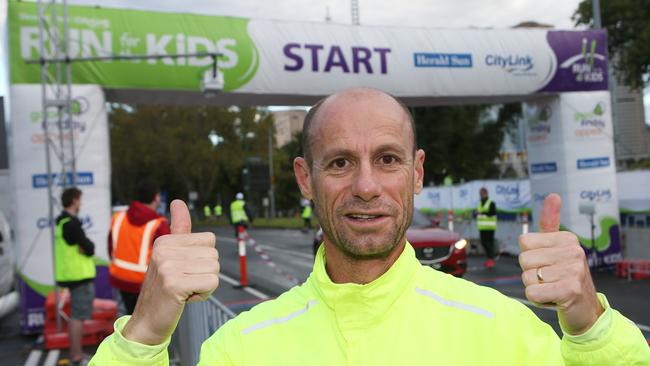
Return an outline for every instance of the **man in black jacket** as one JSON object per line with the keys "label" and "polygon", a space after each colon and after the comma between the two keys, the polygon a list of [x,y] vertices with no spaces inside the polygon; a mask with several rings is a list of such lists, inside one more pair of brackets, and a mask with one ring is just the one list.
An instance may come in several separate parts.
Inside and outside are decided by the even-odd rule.
{"label": "man in black jacket", "polygon": [[55,249],[55,278],[58,285],[70,289],[71,317],[68,327],[70,343],[70,357],[73,365],[82,365],[86,360],[82,352],[83,320],[91,318],[94,293],[95,264],[93,258],[95,247],[92,241],[86,237],[82,224],[78,217],[81,201],[82,192],[77,188],[67,188],[62,194],[61,202],[64,209],[56,220]]}

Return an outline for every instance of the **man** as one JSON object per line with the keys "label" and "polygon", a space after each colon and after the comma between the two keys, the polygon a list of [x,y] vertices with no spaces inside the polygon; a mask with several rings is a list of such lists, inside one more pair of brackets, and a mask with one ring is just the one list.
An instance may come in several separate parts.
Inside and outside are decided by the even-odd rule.
{"label": "man", "polygon": [[150,181],[145,180],[139,183],[136,189],[135,199],[126,211],[114,214],[109,234],[108,243],[109,256],[111,260],[109,268],[109,278],[111,285],[119,291],[126,310],[129,315],[133,313],[150,260],[153,243],[157,238],[171,233],[167,219],[157,213],[160,202],[160,191],[157,185]]}
{"label": "man", "polygon": [[217,203],[214,208],[214,212],[216,219],[220,219],[222,215],[222,208],[221,203]]}
{"label": "man", "polygon": [[489,198],[487,189],[483,186],[480,190],[480,200],[477,207],[476,216],[477,227],[480,235],[480,240],[488,259],[484,263],[485,268],[493,268],[497,262],[495,261],[496,255],[495,244],[494,242],[495,232],[497,225],[496,206],[494,202]]}
{"label": "man", "polygon": [[82,224],[78,217],[81,203],[82,192],[76,187],[65,189],[61,196],[61,203],[64,208],[63,212],[56,218],[55,245],[55,278],[58,285],[69,289],[70,294],[71,312],[70,320],[68,324],[68,331],[70,343],[70,357],[73,365],[80,365],[86,361],[82,351],[83,321],[91,318],[94,295],[94,282],[96,271],[93,258],[95,247],[93,242],[86,237]]}
{"label": "man", "polygon": [[[494,291],[420,265],[404,235],[412,219],[413,196],[422,190],[424,151],[415,149],[415,133],[410,115],[393,97],[373,89],[351,89],[330,96],[310,110],[303,129],[305,156],[294,159],[294,171],[303,196],[312,200],[325,236],[308,280],[274,300],[263,303],[231,320],[203,344],[200,365],[581,365],[646,365],[650,360],[650,352],[638,328],[607,304],[605,298],[594,290],[584,253],[573,233],[557,232],[559,224],[559,195],[548,196],[542,214],[542,232],[521,236],[523,278],[528,299],[536,303],[556,303],[565,335],[561,343],[551,327],[539,320],[526,306]],[[116,333],[102,343],[96,356],[96,364],[167,365],[167,344],[186,303],[208,297],[218,284],[218,258],[212,233],[191,233],[189,214],[183,201],[172,201],[172,235],[159,239],[141,297],[133,317],[116,321]]]}
{"label": "man", "polygon": [[246,206],[243,193],[240,192],[236,194],[235,201],[231,202],[230,207],[230,216],[231,224],[233,225],[235,234],[235,238],[239,238],[239,227],[243,226],[244,228],[248,228],[249,222],[252,222],[252,216],[250,212]]}
{"label": "man", "polygon": [[204,210],[204,216],[206,220],[210,218],[212,214],[211,212],[211,208],[210,208],[209,204],[206,203],[203,208]]}
{"label": "man", "polygon": [[303,226],[303,231],[308,232],[311,228],[311,222],[312,210],[311,203],[309,200],[305,200],[303,210],[301,216],[303,220],[304,225]]}

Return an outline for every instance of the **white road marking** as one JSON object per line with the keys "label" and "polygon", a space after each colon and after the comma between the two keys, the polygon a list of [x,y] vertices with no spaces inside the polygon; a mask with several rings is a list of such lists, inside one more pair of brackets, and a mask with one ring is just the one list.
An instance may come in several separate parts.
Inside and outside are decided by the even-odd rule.
{"label": "white road marking", "polygon": [[60,351],[58,350],[52,350],[50,351],[49,351],[43,366],[55,366],[59,358]]}
{"label": "white road marking", "polygon": [[310,263],[313,262],[313,255],[300,252],[293,250],[280,248],[270,245],[260,245],[263,249],[271,251],[274,251],[286,254],[292,256],[296,256],[310,260]]}
{"label": "white road marking", "polygon": [[24,364],[24,366],[36,366],[39,362],[42,354],[42,350],[32,350]]}
{"label": "white road marking", "polygon": [[[258,290],[255,289],[247,286],[248,287],[243,287],[243,290],[256,297],[263,300],[267,300],[271,297],[267,295]],[[220,272],[219,276],[221,279],[230,284],[235,286],[241,284],[236,280]]]}

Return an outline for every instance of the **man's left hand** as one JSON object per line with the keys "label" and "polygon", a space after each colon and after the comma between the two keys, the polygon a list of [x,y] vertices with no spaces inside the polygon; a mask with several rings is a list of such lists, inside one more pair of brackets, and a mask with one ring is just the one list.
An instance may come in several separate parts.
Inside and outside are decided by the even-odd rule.
{"label": "man's left hand", "polygon": [[561,200],[558,194],[550,194],[545,199],[541,213],[540,224],[541,232],[524,234],[519,237],[519,243],[521,250],[519,257],[519,262],[523,271],[522,278],[525,288],[526,297],[534,303],[556,305],[558,309],[558,315],[565,331],[573,335],[581,334],[587,331],[597,320],[604,310],[598,300],[585,254],[575,234],[569,232],[559,231]]}

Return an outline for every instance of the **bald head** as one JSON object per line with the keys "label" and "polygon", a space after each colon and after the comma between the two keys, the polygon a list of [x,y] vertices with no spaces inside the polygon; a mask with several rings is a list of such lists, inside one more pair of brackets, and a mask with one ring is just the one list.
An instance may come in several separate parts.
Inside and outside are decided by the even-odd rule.
{"label": "bald head", "polygon": [[367,88],[352,88],[331,95],[319,101],[313,105],[305,118],[302,133],[302,144],[304,157],[310,167],[312,166],[312,148],[314,138],[318,135],[317,132],[329,118],[345,112],[350,108],[372,108],[375,112],[380,111],[388,115],[394,114],[400,116],[395,120],[399,123],[404,123],[406,128],[410,130],[413,154],[415,154],[416,148],[416,134],[414,121],[407,107],[393,96],[377,89]]}

